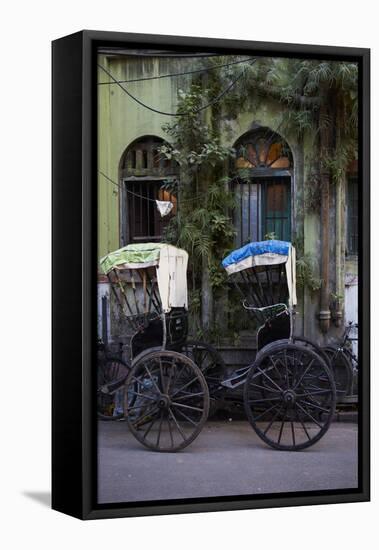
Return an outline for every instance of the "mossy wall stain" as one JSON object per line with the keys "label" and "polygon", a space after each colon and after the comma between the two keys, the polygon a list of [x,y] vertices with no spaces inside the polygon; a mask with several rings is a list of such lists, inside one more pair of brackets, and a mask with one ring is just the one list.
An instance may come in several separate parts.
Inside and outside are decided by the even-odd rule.
{"label": "mossy wall stain", "polygon": [[[259,126],[267,127],[279,133],[288,143],[292,152],[294,163],[292,178],[292,240],[307,254],[313,256],[315,263],[315,275],[319,276],[321,252],[320,231],[320,214],[316,211],[309,211],[306,206],[307,185],[311,178],[314,167],[310,159],[314,159],[314,143],[308,136],[300,137],[294,133],[286,133],[281,127],[285,106],[271,99],[261,100],[257,110],[240,112],[222,128],[221,137],[222,145],[231,146],[245,133]],[[119,165],[121,157],[130,144],[138,138],[154,135],[168,141],[170,140],[161,127],[172,118],[153,112],[136,103],[116,84],[98,85],[98,168],[114,181],[119,183]],[[189,61],[185,58],[172,56],[164,57],[151,57],[131,56],[123,57],[99,55],[99,64],[105,67],[118,80],[131,80],[186,71],[205,65],[201,59]],[[98,174],[98,258],[120,246],[120,189]],[[158,110],[172,113],[176,112],[179,90],[187,90],[191,82],[191,75],[177,77],[124,83],[125,88],[142,102]],[[332,326],[326,336],[319,331],[317,316],[319,308],[319,293],[300,288],[296,331],[322,344],[338,339],[343,329]],[[335,224],[336,210],[334,188],[330,204],[331,231],[330,240],[330,280],[332,289],[336,287],[336,281],[339,276],[343,286],[346,274],[357,274],[357,258],[345,258],[341,250],[340,271],[336,273]],[[343,205],[340,223],[342,227],[342,238],[346,235],[345,184],[342,188]],[[109,82],[109,78],[99,67],[98,72],[98,82]],[[114,325],[120,327],[120,321],[113,312]]]}

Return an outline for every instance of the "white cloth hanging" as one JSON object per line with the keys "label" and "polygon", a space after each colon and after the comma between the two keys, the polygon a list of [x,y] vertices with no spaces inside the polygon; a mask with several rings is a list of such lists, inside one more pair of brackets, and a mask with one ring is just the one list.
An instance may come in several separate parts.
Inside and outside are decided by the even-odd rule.
{"label": "white cloth hanging", "polygon": [[157,207],[161,215],[161,217],[164,217],[168,215],[171,211],[173,207],[173,203],[170,201],[162,201],[156,200]]}

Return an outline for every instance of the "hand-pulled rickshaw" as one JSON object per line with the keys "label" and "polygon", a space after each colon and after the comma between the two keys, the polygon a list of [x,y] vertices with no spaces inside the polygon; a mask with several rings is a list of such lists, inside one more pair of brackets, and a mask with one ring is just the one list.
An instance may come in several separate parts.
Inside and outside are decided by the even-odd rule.
{"label": "hand-pulled rickshaw", "polygon": [[221,262],[241,297],[242,307],[258,320],[256,355],[251,364],[228,375],[220,354],[209,344],[188,341],[187,265],[188,253],[168,244],[145,243],[129,245],[104,257],[101,261],[101,265],[109,280],[113,293],[133,332],[131,339],[132,367],[125,383],[124,414],[132,434],[145,446],[157,451],[173,452],[184,448],[198,436],[208,417],[210,399],[224,399],[239,400],[244,406],[248,420],[259,437],[272,447],[283,450],[300,450],[315,444],[328,430],[335,409],[336,393],[333,377],[324,356],[312,342],[293,336],[293,320],[296,297],[295,248],[288,242],[270,240],[249,244],[231,253]]}

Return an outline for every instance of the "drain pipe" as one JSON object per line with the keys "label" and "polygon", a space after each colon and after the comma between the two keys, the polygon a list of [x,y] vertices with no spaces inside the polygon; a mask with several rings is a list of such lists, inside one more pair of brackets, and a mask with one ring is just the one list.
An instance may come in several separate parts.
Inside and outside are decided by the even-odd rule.
{"label": "drain pipe", "polygon": [[[321,142],[320,153],[321,191],[321,244],[322,248],[321,265],[321,274],[322,282],[320,302],[319,321],[321,332],[325,334],[329,331],[331,315],[330,307],[329,272],[329,209],[330,191],[329,187],[330,183],[330,170],[325,165],[324,160],[327,159],[329,151],[329,128],[324,125],[320,125],[320,138]],[[326,120],[328,114],[324,103],[320,109],[320,120]]]}
{"label": "drain pipe", "polygon": [[[336,215],[336,240],[335,244],[336,264],[336,294],[333,319],[335,326],[339,327],[342,325],[343,317],[343,292],[344,288],[343,281],[344,262],[342,228],[343,224],[344,207],[342,189],[344,181],[343,182],[343,177],[339,176],[336,182],[336,203],[335,207]],[[336,129],[336,150],[339,150],[341,143],[341,129],[343,122],[343,114],[341,106],[341,102],[337,102],[336,115],[337,120]]]}
{"label": "drain pipe", "polygon": [[321,207],[321,236],[322,246],[321,269],[321,275],[322,281],[319,319],[321,331],[324,333],[328,332],[330,324],[331,314],[329,304],[329,174],[322,174],[321,179],[322,184]]}
{"label": "drain pipe", "polygon": [[342,294],[343,290],[342,281],[342,217],[343,213],[342,198],[342,182],[340,178],[336,183],[336,243],[335,247],[336,253],[336,296],[334,316],[334,323],[337,327],[341,327],[343,315],[342,304]]}

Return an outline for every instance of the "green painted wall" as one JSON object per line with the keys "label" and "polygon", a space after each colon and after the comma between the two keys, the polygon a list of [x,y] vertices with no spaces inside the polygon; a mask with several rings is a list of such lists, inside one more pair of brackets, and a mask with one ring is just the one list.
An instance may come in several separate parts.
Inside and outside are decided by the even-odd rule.
{"label": "green painted wall", "polygon": [[[115,85],[99,85],[98,104],[99,113],[98,120],[99,131],[98,156],[99,160],[98,168],[105,173],[113,180],[118,182],[119,162],[124,151],[134,140],[145,135],[153,135],[166,139],[167,137],[162,130],[162,125],[173,118],[152,112],[137,104],[119,86]],[[99,257],[120,246],[119,224],[119,189],[99,175],[98,184],[99,210],[98,214],[99,234]],[[117,80],[127,80],[150,76],[167,74],[184,69],[183,60],[175,58],[153,58],[129,57],[127,62],[122,58],[107,59],[106,56],[99,56],[99,64],[107,68]],[[189,77],[181,77],[129,83],[125,85],[129,91],[144,103],[159,110],[175,113],[177,101],[178,89],[188,86]],[[99,67],[98,72],[98,82],[109,82],[109,78]]]}
{"label": "green painted wall", "polygon": [[[115,84],[98,86],[98,168],[119,184],[119,162],[126,148],[136,139],[148,134],[168,139],[161,127],[173,118],[155,113],[139,105]],[[256,112],[241,112],[236,120],[230,122],[231,132],[223,135],[223,143],[230,146],[243,134],[257,124],[277,130],[287,141],[292,150],[294,161],[292,208],[293,214],[292,220],[293,238],[303,243],[305,253],[311,254],[315,260],[316,276],[318,276],[321,252],[320,233],[320,222],[318,213],[307,212],[304,208],[304,183],[309,176],[311,168],[308,161],[312,154],[312,143],[308,140],[301,144],[297,136],[285,134],[280,126],[284,106],[268,100]],[[99,61],[117,80],[129,80],[179,72],[189,69],[188,60],[180,57],[148,57],[135,56],[121,57],[100,55]],[[120,246],[119,201],[119,188],[99,175],[98,180],[98,253],[99,257]],[[145,104],[160,110],[175,113],[179,89],[189,89],[191,76],[124,83],[128,90]],[[306,292],[300,298],[297,330],[322,344],[339,336],[342,329],[337,329],[332,325],[327,337],[323,336],[318,329],[319,294]],[[332,189],[330,207],[331,223],[330,266],[331,288],[333,293],[338,276],[344,285],[345,259],[341,250],[339,273],[336,273],[335,223],[335,204]],[[343,184],[343,205],[341,213],[342,235],[344,239],[346,215]],[[345,267],[351,274],[357,271],[357,260],[350,260]],[[109,78],[99,67],[98,72],[98,82],[109,82]],[[190,68],[196,68],[201,61],[194,60]]]}

